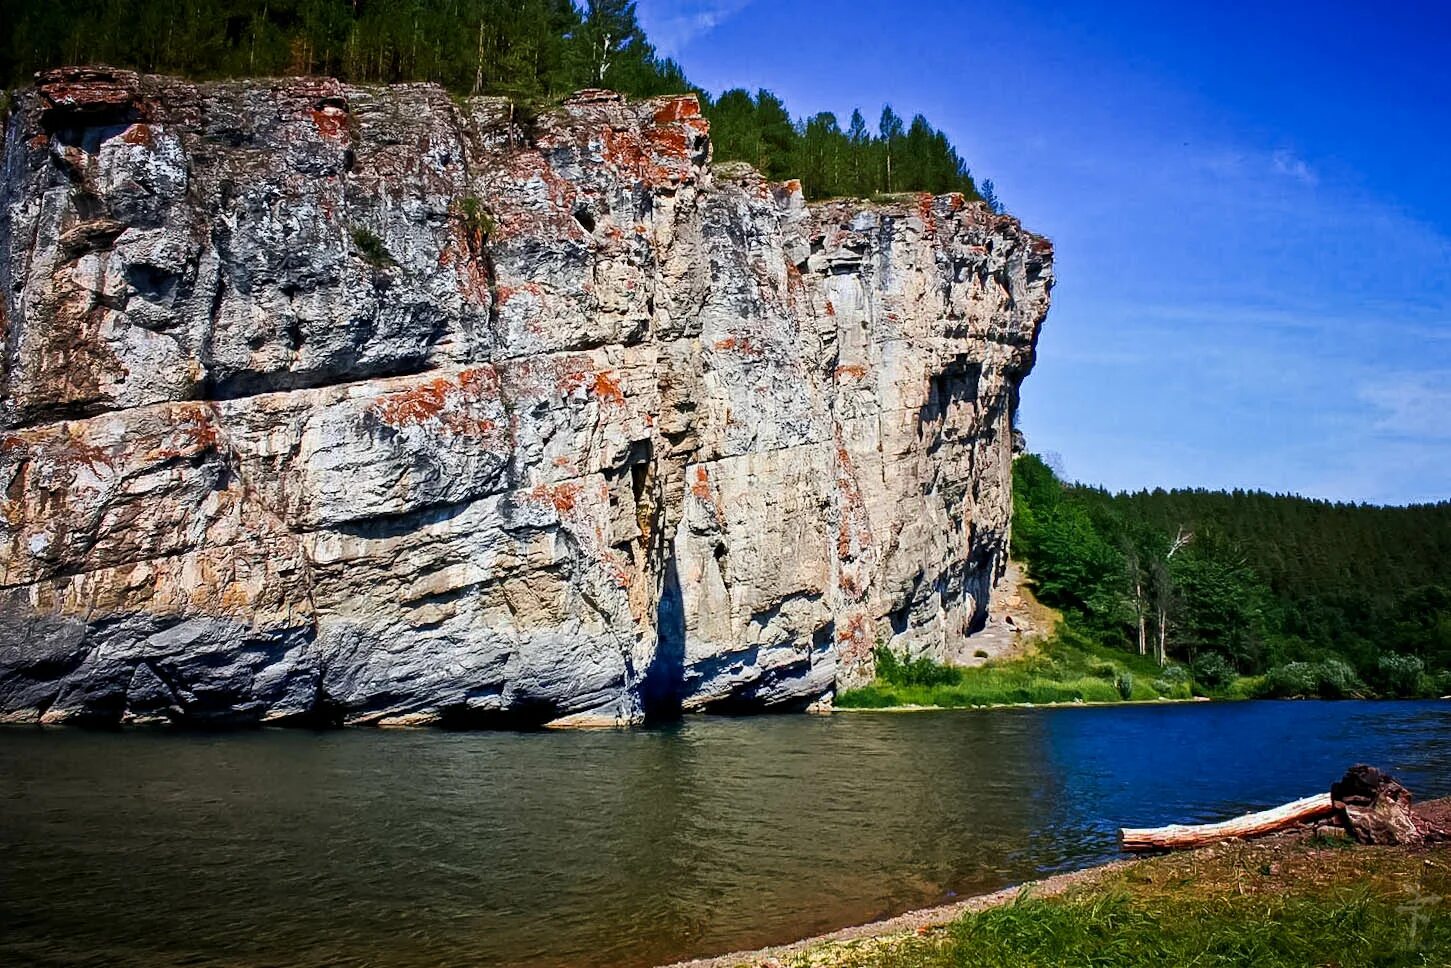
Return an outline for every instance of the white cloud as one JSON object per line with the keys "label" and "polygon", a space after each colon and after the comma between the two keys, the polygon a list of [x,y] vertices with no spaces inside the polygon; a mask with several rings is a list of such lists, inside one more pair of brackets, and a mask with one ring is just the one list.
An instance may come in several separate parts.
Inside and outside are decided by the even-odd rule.
{"label": "white cloud", "polygon": [[1451,440],[1451,371],[1429,371],[1393,375],[1363,384],[1359,389],[1359,398],[1381,411],[1374,428],[1379,431],[1401,437],[1428,440]]}
{"label": "white cloud", "polygon": [[1294,179],[1309,187],[1315,186],[1319,180],[1316,174],[1305,161],[1287,149],[1281,149],[1274,152],[1272,159],[1273,168],[1278,173]]}
{"label": "white cloud", "polygon": [[637,8],[640,21],[651,41],[662,54],[673,56],[692,40],[716,27],[746,7],[752,0],[641,0]]}

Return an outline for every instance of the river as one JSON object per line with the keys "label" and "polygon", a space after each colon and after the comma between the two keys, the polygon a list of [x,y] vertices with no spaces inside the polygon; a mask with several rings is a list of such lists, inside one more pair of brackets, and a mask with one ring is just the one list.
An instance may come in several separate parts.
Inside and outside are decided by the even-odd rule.
{"label": "river", "polygon": [[0,729],[0,963],[11,966],[642,965],[789,940],[1114,857],[1117,826],[1214,819],[1321,791],[1353,761],[1386,766],[1422,798],[1451,794],[1451,702],[1254,702],[1250,703],[692,719],[666,728],[615,732],[266,731],[224,734]]}

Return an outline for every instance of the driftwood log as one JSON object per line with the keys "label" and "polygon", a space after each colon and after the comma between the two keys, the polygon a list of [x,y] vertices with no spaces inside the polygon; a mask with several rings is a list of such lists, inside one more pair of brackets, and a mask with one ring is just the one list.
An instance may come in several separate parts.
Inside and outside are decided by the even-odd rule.
{"label": "driftwood log", "polygon": [[1411,793],[1387,773],[1373,767],[1361,764],[1352,767],[1327,793],[1307,797],[1279,807],[1223,822],[1199,825],[1176,824],[1154,828],[1123,828],[1120,832],[1124,851],[1141,852],[1196,848],[1229,839],[1261,836],[1302,825],[1315,824],[1315,832],[1348,835],[1360,843],[1411,845],[1451,839],[1451,826],[1444,815],[1451,813],[1444,805],[1439,810],[1423,814],[1413,809]]}
{"label": "driftwood log", "polygon": [[1334,815],[1336,808],[1330,793],[1321,793],[1269,810],[1249,814],[1229,821],[1199,825],[1176,824],[1154,828],[1125,828],[1120,831],[1124,851],[1137,852],[1182,849],[1204,846],[1227,839],[1259,836]]}

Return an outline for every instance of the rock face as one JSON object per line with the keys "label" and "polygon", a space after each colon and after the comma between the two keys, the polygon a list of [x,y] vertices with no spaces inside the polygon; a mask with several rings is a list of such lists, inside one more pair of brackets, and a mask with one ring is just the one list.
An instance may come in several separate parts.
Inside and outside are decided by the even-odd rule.
{"label": "rock face", "polygon": [[741,166],[711,166],[708,127],[691,96],[630,103],[608,92],[582,92],[553,114],[523,120],[494,98],[455,102],[432,85],[356,88],[323,78],[200,84],[115,71],[55,71],[18,96],[4,136],[0,220],[0,716],[12,722],[626,723],[677,709],[799,708],[869,674],[873,645],[948,658],[979,625],[1007,555],[1014,408],[1052,288],[1051,245],[959,195],[806,205],[796,183],[770,184]]}

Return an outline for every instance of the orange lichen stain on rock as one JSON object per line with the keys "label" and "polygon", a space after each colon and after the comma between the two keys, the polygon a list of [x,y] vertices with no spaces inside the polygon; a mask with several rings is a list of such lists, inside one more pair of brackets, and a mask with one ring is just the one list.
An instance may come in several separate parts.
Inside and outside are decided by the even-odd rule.
{"label": "orange lichen stain on rock", "polygon": [[441,249],[438,262],[441,268],[457,265],[458,292],[468,301],[479,306],[487,307],[491,304],[488,271],[482,255],[482,239],[461,224],[456,222],[452,229],[454,240]]}
{"label": "orange lichen stain on rock", "polygon": [[224,586],[219,597],[219,602],[222,607],[229,610],[238,609],[243,609],[253,604],[254,597],[250,589],[243,583],[233,581]]}
{"label": "orange lichen stain on rock", "polygon": [[[495,219],[495,225],[489,237],[496,241],[519,236],[554,237],[572,240],[583,239],[586,234],[574,216],[578,194],[575,183],[559,176],[539,150],[521,150],[510,155],[505,163],[509,179],[515,183],[511,189],[500,193],[491,200],[490,210]],[[537,203],[538,189],[535,184],[543,188],[543,206]]]}
{"label": "orange lichen stain on rock", "polygon": [[491,367],[463,371],[452,377],[441,377],[408,389],[388,394],[375,401],[370,409],[383,423],[396,429],[436,421],[448,430],[460,435],[485,436],[496,429],[496,421],[478,415],[474,412],[480,402],[498,398],[498,377]]}
{"label": "orange lichen stain on rock", "polygon": [[851,616],[846,622],[838,626],[836,634],[837,642],[841,645],[862,645],[870,641],[865,619],[859,612]]}
{"label": "orange lichen stain on rock", "polygon": [[833,303],[831,300],[827,300],[825,304],[825,312],[828,317],[833,317],[837,314]]}
{"label": "orange lichen stain on rock", "polygon": [[606,549],[602,556],[602,563],[616,586],[623,590],[628,590],[632,586],[630,563],[622,554],[613,549]]}
{"label": "orange lichen stain on rock", "polygon": [[837,489],[841,499],[841,514],[838,535],[838,557],[844,561],[852,558],[873,543],[864,501],[859,487],[850,453],[845,448],[838,428],[836,434],[836,465],[835,469]]}
{"label": "orange lichen stain on rock", "polygon": [[[685,161],[688,157],[689,140],[683,127],[671,127],[652,130],[649,137],[649,145],[655,150],[655,154],[670,162]],[[656,172],[666,177],[678,173],[678,169],[656,165]]]}
{"label": "orange lichen stain on rock", "polygon": [[516,286],[498,285],[496,292],[497,304],[501,308],[511,299],[521,294],[527,295],[539,300],[543,295],[543,289],[538,283],[524,283]]}
{"label": "orange lichen stain on rock", "polygon": [[695,470],[695,478],[690,488],[692,496],[702,501],[710,501],[712,496],[710,487],[708,474],[704,466],[697,466]]}
{"label": "orange lichen stain on rock", "polygon": [[84,465],[94,470],[111,467],[113,455],[107,450],[89,443],[82,438],[79,433],[66,426],[59,435],[47,442],[47,457],[53,460],[57,465],[73,467],[77,465]]}
{"label": "orange lichen stain on rock", "polygon": [[347,113],[340,108],[332,105],[323,105],[312,110],[310,114],[316,128],[323,138],[330,140],[340,140],[346,136]]}
{"label": "orange lichen stain on rock", "polygon": [[612,371],[602,370],[596,373],[593,389],[595,396],[603,402],[619,405],[623,405],[625,401],[625,396],[618,381],[614,378]]}
{"label": "orange lichen stain on rock", "polygon": [[151,128],[148,124],[138,122],[127,128],[121,135],[121,140],[128,144],[151,148],[154,142]]}
{"label": "orange lichen stain on rock", "polygon": [[194,457],[200,454],[219,451],[221,447],[221,440],[214,413],[206,404],[184,404],[167,408],[175,433],[166,439],[167,445],[152,449],[143,455],[144,461],[163,461]]}
{"label": "orange lichen stain on rock", "polygon": [[531,490],[528,495],[534,500],[552,505],[557,513],[562,517],[570,514],[575,510],[582,487],[577,481],[566,481],[558,484],[537,484]]}
{"label": "orange lichen stain on rock", "polygon": [[965,196],[959,192],[953,192],[948,194],[948,206],[951,211],[956,212],[962,210],[966,204]]}
{"label": "orange lichen stain on rock", "polygon": [[[687,104],[672,104],[661,108],[655,116],[656,125],[644,131],[607,127],[602,130],[602,158],[619,171],[629,173],[647,185],[662,185],[682,180],[689,172],[691,132],[697,133],[703,120],[693,115],[671,116],[691,109]],[[678,99],[693,102],[694,98]]]}
{"label": "orange lichen stain on rock", "polygon": [[733,352],[753,358],[760,358],[764,356],[764,350],[753,342],[750,337],[744,336],[730,336],[716,341],[713,345],[715,350],[725,352]]}
{"label": "orange lichen stain on rock", "polygon": [[555,486],[552,490],[551,497],[556,510],[561,514],[565,514],[574,511],[581,488],[579,484],[574,482],[566,482]]}
{"label": "orange lichen stain on rock", "polygon": [[630,173],[643,180],[648,182],[647,171],[648,156],[640,139],[636,133],[608,127],[603,130],[602,153],[605,162],[622,171]]}
{"label": "orange lichen stain on rock", "polygon": [[653,116],[654,122],[658,125],[664,125],[690,118],[700,117],[700,109],[697,97],[693,93],[674,97],[663,101]]}
{"label": "orange lichen stain on rock", "polygon": [[925,192],[919,194],[917,211],[926,232],[933,234],[936,230],[936,221],[934,209],[934,196]]}
{"label": "orange lichen stain on rock", "polygon": [[801,272],[796,265],[789,263],[786,266],[786,277],[789,289],[793,291],[799,290],[804,285]]}
{"label": "orange lichen stain on rock", "polygon": [[837,367],[835,371],[837,378],[860,379],[866,375],[866,370],[865,366],[858,364],[844,364]]}

